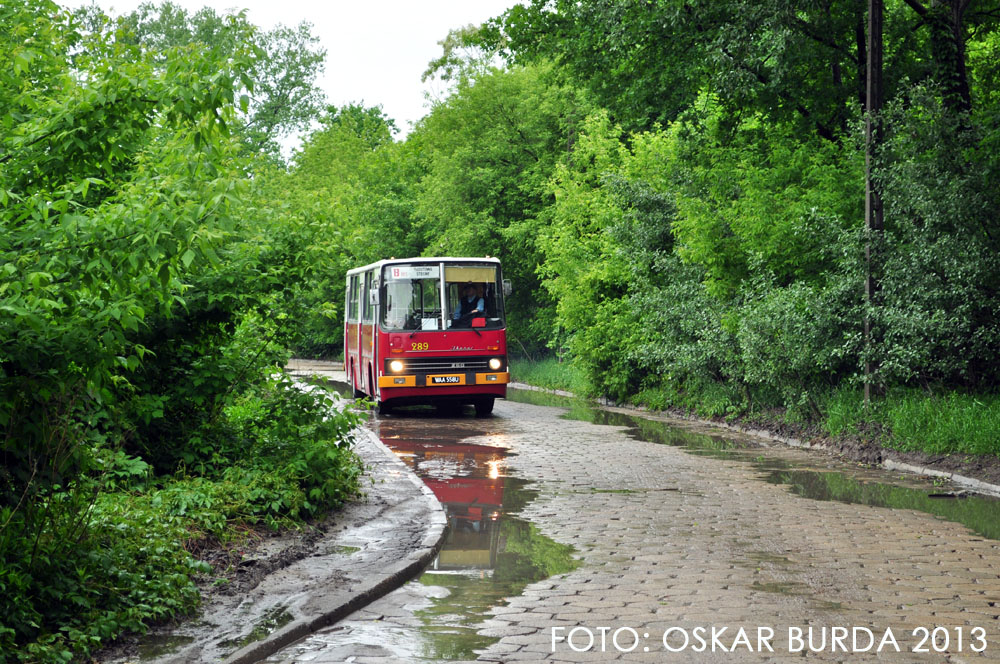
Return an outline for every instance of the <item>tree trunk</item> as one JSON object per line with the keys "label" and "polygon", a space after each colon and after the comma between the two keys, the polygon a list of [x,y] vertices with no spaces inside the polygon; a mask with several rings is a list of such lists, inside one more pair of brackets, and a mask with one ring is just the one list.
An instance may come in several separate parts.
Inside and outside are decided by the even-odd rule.
{"label": "tree trunk", "polygon": [[961,113],[966,113],[971,110],[972,103],[966,64],[965,32],[963,22],[964,11],[970,0],[933,1],[927,19],[931,32],[931,46],[935,78],[941,84],[946,103],[951,110]]}
{"label": "tree trunk", "polygon": [[942,86],[946,104],[950,110],[962,113],[971,110],[971,93],[967,75],[964,14],[971,0],[932,0],[929,7],[925,6],[921,0],[903,0],[907,5],[917,13],[930,28],[930,42],[933,78]]}
{"label": "tree trunk", "polygon": [[879,253],[881,235],[884,225],[882,201],[872,178],[874,153],[881,141],[882,75],[883,39],[882,34],[883,0],[868,0],[868,25],[866,83],[866,182],[865,221],[869,236],[866,248],[866,278],[865,285],[867,310],[864,321],[865,369],[864,396],[865,404],[869,404],[873,392],[873,380],[877,380],[878,363],[873,354],[878,344],[870,313],[872,308],[878,305],[880,282],[880,258]]}
{"label": "tree trunk", "polygon": [[865,15],[863,11],[859,10],[856,17],[855,32],[855,36],[857,52],[858,86],[857,90],[858,94],[858,100],[863,113],[867,112],[867,47],[865,25]]}

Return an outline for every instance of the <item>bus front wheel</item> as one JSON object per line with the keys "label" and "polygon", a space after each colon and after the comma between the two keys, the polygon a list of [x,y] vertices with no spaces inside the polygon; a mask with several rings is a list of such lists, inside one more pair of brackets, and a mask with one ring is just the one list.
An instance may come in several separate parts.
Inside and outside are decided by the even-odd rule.
{"label": "bus front wheel", "polygon": [[493,397],[484,397],[478,399],[474,402],[475,412],[477,417],[489,417],[493,411],[495,398]]}

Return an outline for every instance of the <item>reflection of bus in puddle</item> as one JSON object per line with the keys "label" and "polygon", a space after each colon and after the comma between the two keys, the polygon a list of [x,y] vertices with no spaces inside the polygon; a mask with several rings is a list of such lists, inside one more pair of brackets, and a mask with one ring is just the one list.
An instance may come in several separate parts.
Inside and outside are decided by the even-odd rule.
{"label": "reflection of bus in puddle", "polygon": [[[477,633],[483,620],[508,597],[519,595],[527,584],[575,569],[572,547],[546,538],[533,523],[516,516],[539,495],[525,480],[506,473],[507,448],[464,443],[463,430],[453,426],[426,427],[426,421],[416,418],[380,422],[379,437],[424,481],[443,505],[449,518],[449,536],[433,564],[416,582],[438,589],[425,607],[415,611],[426,628],[418,656],[403,658],[409,660],[471,660],[497,639]],[[469,436],[482,435],[478,429]]]}
{"label": "reflection of bus in puddle", "polygon": [[505,483],[501,470],[506,452],[504,448],[472,444],[431,444],[395,439],[387,442],[396,454],[421,477],[445,508],[448,517],[450,530],[447,540],[432,566],[434,570],[449,571],[491,570],[496,567],[498,551],[502,551],[500,520],[502,514]]}

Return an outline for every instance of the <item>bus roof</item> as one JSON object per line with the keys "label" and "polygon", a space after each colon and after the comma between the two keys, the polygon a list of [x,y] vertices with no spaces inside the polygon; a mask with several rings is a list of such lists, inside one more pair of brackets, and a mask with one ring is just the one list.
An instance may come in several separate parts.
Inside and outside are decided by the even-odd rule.
{"label": "bus roof", "polygon": [[347,272],[347,275],[351,275],[366,272],[374,268],[380,268],[385,265],[390,264],[429,263],[458,263],[469,262],[480,263],[485,262],[500,263],[499,259],[495,257],[413,257],[411,258],[397,258],[385,259],[363,266],[352,269]]}

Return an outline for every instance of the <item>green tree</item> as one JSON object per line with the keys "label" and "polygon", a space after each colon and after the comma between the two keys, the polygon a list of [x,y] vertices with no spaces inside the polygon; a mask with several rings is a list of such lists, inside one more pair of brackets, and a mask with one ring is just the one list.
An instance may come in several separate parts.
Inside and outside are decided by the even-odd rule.
{"label": "green tree", "polygon": [[394,141],[395,123],[378,107],[350,104],[340,107],[329,107],[294,158],[290,171],[270,170],[255,178],[254,204],[268,221],[265,242],[273,249],[278,263],[301,270],[296,279],[283,284],[281,301],[290,318],[296,321],[299,333],[294,345],[299,353],[323,356],[337,355],[342,349],[344,276],[348,269],[390,256],[418,255],[424,245],[419,224],[415,223],[413,187],[419,178],[419,166],[412,146]]}
{"label": "green tree", "polygon": [[794,2],[757,3],[741,0],[684,2],[675,0],[612,2],[605,0],[548,3],[540,0],[516,6],[492,22],[481,32],[484,43],[501,45],[514,61],[556,60],[572,79],[587,87],[615,118],[629,129],[643,129],[672,121],[704,91],[710,91],[731,108],[767,112],[772,119],[798,121],[805,130],[831,140],[846,131],[850,105],[863,88],[856,38],[863,16],[857,3],[837,2],[816,3],[806,7]]}
{"label": "green tree", "polygon": [[[31,0],[1,7],[2,33],[13,48],[3,49],[0,119],[0,266],[0,455],[0,548],[4,625],[0,632],[0,648],[6,653],[33,642],[41,649],[68,638],[58,622],[76,605],[84,622],[99,614],[97,606],[118,602],[99,587],[109,579],[80,583],[71,580],[94,549],[80,545],[88,531],[87,513],[100,487],[90,480],[101,472],[101,463],[133,433],[136,421],[155,412],[155,403],[140,403],[143,396],[170,401],[171,391],[143,391],[149,384],[143,372],[152,356],[166,363],[171,341],[150,333],[161,321],[198,316],[207,309],[198,301],[222,302],[231,295],[198,290],[205,265],[217,265],[237,223],[242,179],[226,129],[232,120],[240,72],[252,66],[252,52],[177,48],[161,63],[133,43],[79,34],[70,18],[49,0]],[[220,349],[218,339],[202,345],[203,358]],[[116,629],[98,619],[98,631],[109,637]],[[152,612],[170,611],[150,596]],[[209,402],[219,396],[207,389],[199,394]],[[175,610],[191,604],[189,592]],[[137,627],[120,613],[121,624]],[[82,641],[71,648],[90,648]]]}
{"label": "green tree", "polygon": [[[531,0],[488,22],[476,38],[489,49],[503,51],[512,62],[555,61],[572,80],[590,89],[597,100],[630,130],[671,122],[705,90],[714,94],[735,114],[747,109],[763,114],[770,120],[795,121],[801,130],[831,140],[847,135],[858,106],[865,107],[865,17],[863,4],[841,0],[804,4],[787,0],[765,3],[744,0],[628,0],[586,0],[582,2]],[[972,3],[968,0],[926,3],[921,0],[895,0],[886,6],[886,91],[893,96],[909,81],[935,79],[958,110],[970,108],[967,37],[995,30],[999,16],[995,0]]]}
{"label": "green tree", "polygon": [[547,340],[551,309],[538,287],[537,269],[542,260],[536,240],[541,213],[549,202],[546,184],[560,156],[571,147],[573,135],[586,112],[587,103],[576,90],[554,81],[551,67],[539,66],[494,70],[473,80],[459,80],[454,93],[432,109],[407,141],[414,144],[427,171],[419,183],[417,211],[429,240],[424,255],[492,255],[502,259],[505,274],[513,280],[515,292],[507,301],[513,338],[529,349]]}
{"label": "green tree", "polygon": [[260,30],[246,19],[245,12],[220,14],[207,6],[193,13],[167,0],[159,5],[146,1],[133,11],[111,20],[95,5],[78,9],[76,15],[96,34],[104,33],[113,22],[115,31],[106,36],[140,45],[146,50],[157,54],[154,60],[165,64],[173,48],[192,46],[234,56],[249,49],[256,51],[256,57],[243,63],[244,68],[237,72],[241,83],[236,92],[241,104],[232,129],[240,137],[245,155],[267,155],[270,159],[280,161],[280,140],[306,128],[323,110],[323,94],[315,80],[322,71],[326,54],[306,21],[294,27],[279,25],[269,30]]}
{"label": "green tree", "polygon": [[[233,212],[240,185],[229,164],[231,154],[224,121],[231,116],[239,69],[248,66],[251,54],[222,57],[216,52],[177,51],[164,68],[155,66],[138,48],[122,43],[91,48],[83,72],[71,70],[65,48],[70,42],[87,46],[54,5],[38,1],[5,16],[26,37],[25,42],[47,40],[48,50],[26,48],[13,54],[3,96],[9,101],[2,123],[9,128],[0,142],[0,185],[4,231],[0,252],[5,278],[3,286],[4,411],[0,418],[8,429],[6,444],[16,446],[25,474],[41,462],[58,478],[63,463],[44,441],[79,401],[108,400],[111,389],[140,364],[147,349],[134,338],[150,315],[169,315],[183,305],[187,290],[182,276],[191,265],[217,262],[217,249],[234,225]],[[33,435],[13,434],[23,427]]]}
{"label": "green tree", "polygon": [[67,662],[122,634],[191,610],[199,598],[192,576],[206,570],[184,546],[198,536],[231,537],[236,524],[279,524],[338,505],[356,491],[359,468],[345,441],[356,420],[351,414],[331,414],[329,402],[274,377],[290,338],[289,287],[324,271],[308,254],[283,253],[296,229],[260,205],[254,208],[245,127],[236,135],[239,97],[254,90],[251,73],[263,51],[253,45],[254,30],[239,17],[222,17],[220,24],[232,42],[195,42],[152,48],[118,24],[82,31],[74,18],[47,0],[0,5],[0,128],[0,457],[0,661]]}

